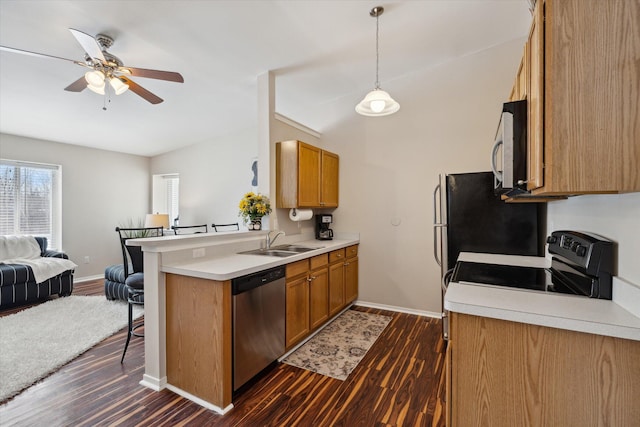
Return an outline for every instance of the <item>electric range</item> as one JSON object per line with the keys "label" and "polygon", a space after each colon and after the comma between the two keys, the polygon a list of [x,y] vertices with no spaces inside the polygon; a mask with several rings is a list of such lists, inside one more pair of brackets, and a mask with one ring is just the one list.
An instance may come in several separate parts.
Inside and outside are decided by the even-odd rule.
{"label": "electric range", "polygon": [[613,242],[595,234],[575,231],[555,231],[547,238],[548,252],[553,255],[550,268],[463,261],[457,262],[451,277],[450,281],[474,284],[502,286],[533,291],[554,292],[611,300],[612,296]]}

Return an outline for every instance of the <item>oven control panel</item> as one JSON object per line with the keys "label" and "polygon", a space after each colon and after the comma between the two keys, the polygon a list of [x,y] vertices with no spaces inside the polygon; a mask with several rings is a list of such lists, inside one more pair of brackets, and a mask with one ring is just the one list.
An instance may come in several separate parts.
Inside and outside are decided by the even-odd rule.
{"label": "oven control panel", "polygon": [[583,268],[586,274],[596,276],[603,272],[611,274],[613,269],[613,242],[601,236],[585,232],[569,231],[554,231],[547,239],[549,253],[557,255],[562,260]]}

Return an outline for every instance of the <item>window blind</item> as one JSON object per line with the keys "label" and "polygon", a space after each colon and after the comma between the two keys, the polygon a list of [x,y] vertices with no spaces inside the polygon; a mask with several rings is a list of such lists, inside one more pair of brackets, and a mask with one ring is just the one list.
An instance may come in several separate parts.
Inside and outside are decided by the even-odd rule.
{"label": "window blind", "polygon": [[61,221],[60,194],[60,165],[39,164],[0,159],[0,235],[30,235],[47,237],[49,249],[60,249],[60,225]]}

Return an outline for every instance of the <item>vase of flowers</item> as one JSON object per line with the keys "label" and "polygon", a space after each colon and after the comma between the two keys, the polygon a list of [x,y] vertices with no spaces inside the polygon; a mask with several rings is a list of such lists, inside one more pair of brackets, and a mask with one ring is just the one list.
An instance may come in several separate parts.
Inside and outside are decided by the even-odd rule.
{"label": "vase of flowers", "polygon": [[249,230],[261,230],[262,226],[262,217],[272,212],[268,197],[250,192],[249,192],[244,195],[239,204],[239,216],[242,217]]}

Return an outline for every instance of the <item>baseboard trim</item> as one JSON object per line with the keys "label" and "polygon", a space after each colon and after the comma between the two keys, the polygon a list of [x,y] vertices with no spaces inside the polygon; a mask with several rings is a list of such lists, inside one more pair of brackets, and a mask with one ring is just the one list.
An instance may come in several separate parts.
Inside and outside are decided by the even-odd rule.
{"label": "baseboard trim", "polygon": [[213,404],[179,388],[171,385],[167,383],[166,388],[169,390],[199,405],[205,408],[213,411],[221,415],[223,415],[230,411],[234,406],[233,404],[229,404],[226,408],[221,408]]}
{"label": "baseboard trim", "polygon": [[415,315],[427,317],[438,318],[442,317],[441,313],[437,313],[428,311],[411,309],[395,306],[388,305],[369,302],[357,300],[354,305],[385,310]]}
{"label": "baseboard trim", "polygon": [[102,275],[89,276],[81,277],[74,277],[74,283],[81,283],[96,280],[100,279],[104,279],[104,274],[100,274]]}
{"label": "baseboard trim", "polygon": [[151,389],[155,391],[160,391],[164,389],[167,385],[167,379],[168,378],[164,377],[160,379],[150,376],[146,374],[143,374],[143,379],[138,383],[143,386]]}

